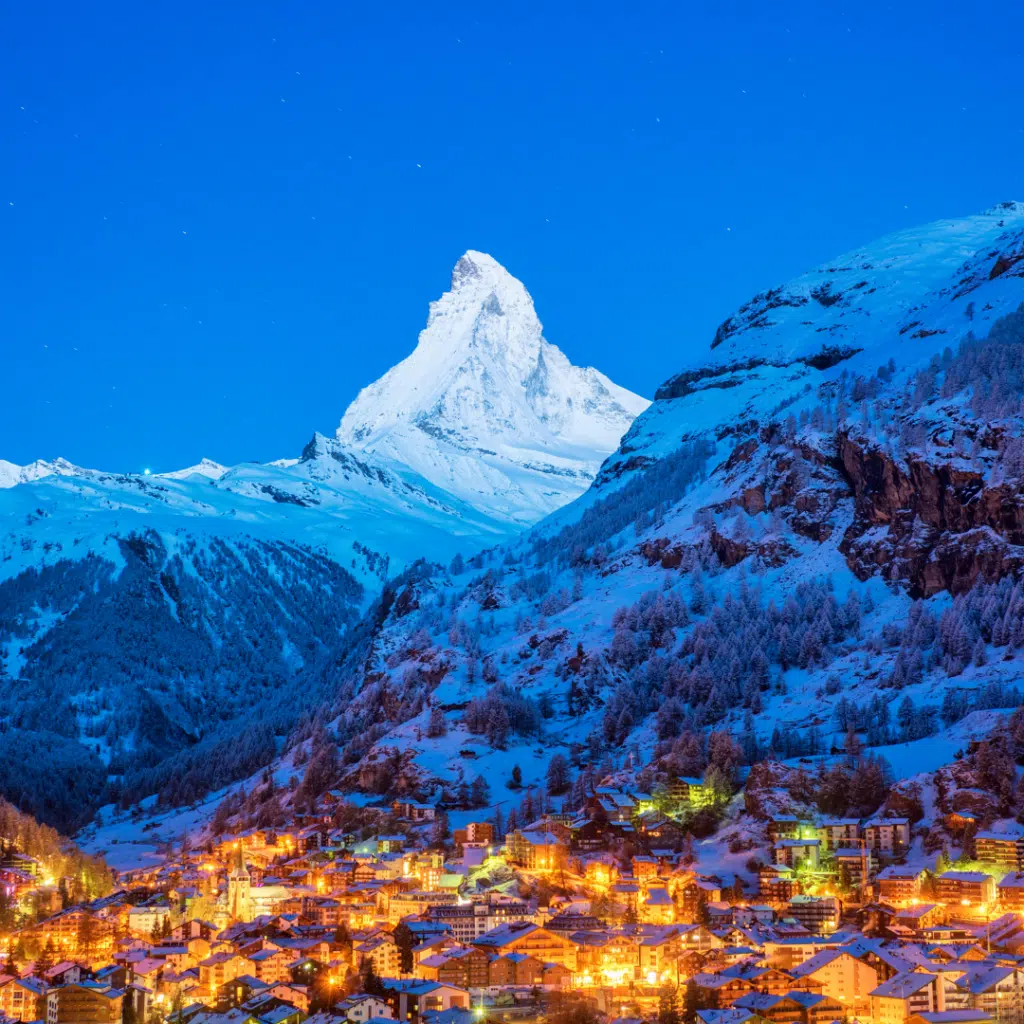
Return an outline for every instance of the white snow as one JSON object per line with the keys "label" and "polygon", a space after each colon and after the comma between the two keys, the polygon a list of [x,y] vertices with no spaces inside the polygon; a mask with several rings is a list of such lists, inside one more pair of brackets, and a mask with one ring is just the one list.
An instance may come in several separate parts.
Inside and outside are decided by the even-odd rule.
{"label": "white snow", "polygon": [[[710,338],[702,345],[689,338],[680,350],[692,353],[680,372],[662,386],[653,405],[637,418],[609,466],[639,455],[658,458],[676,449],[681,439],[730,433],[739,424],[779,418],[773,411],[785,402],[787,414],[821,402],[819,391],[845,373],[869,376],[892,358],[902,374],[920,368],[947,346],[954,348],[969,330],[984,337],[993,321],[1017,308],[1021,301],[1020,279],[1008,274],[989,279],[998,254],[1018,251],[1024,241],[1024,203],[1007,203],[974,216],[936,222],[893,234],[844,255],[777,288],[760,293],[724,322],[717,343]],[[828,356],[830,350],[845,357],[822,371],[808,362]]]}
{"label": "white snow", "polygon": [[208,479],[217,480],[227,472],[228,468],[204,457],[199,463],[183,469],[155,475],[165,479],[187,479],[191,477],[204,477]]}
{"label": "white snow", "polygon": [[615,450],[631,421],[650,403],[618,386],[595,369],[574,367],[559,349],[545,340],[532,300],[524,286],[490,256],[470,250],[456,263],[450,291],[431,305],[428,321],[412,354],[359,394],[345,414],[336,435],[345,444],[404,463],[432,482],[496,518],[529,525],[586,490],[605,457]]}

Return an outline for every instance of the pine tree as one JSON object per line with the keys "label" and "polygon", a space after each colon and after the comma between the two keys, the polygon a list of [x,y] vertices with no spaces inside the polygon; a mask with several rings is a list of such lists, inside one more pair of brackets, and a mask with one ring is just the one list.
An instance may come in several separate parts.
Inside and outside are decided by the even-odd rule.
{"label": "pine tree", "polygon": [[443,811],[436,811],[434,821],[431,830],[431,844],[436,847],[440,848],[444,848],[447,844],[450,838],[450,834],[447,814]]}
{"label": "pine tree", "polygon": [[443,710],[438,706],[434,706],[431,711],[426,731],[426,735],[431,738],[437,738],[446,736],[448,729],[446,720]]}
{"label": "pine tree", "polygon": [[43,949],[35,959],[34,972],[37,976],[41,977],[56,964],[56,949],[52,937],[49,937]]}
{"label": "pine tree", "polygon": [[565,793],[570,783],[570,768],[568,760],[562,754],[555,754],[549,763],[547,771],[547,788],[549,793],[556,796]]}
{"label": "pine tree", "polygon": [[338,946],[343,959],[347,962],[351,962],[353,943],[351,934],[344,920],[338,926],[334,934],[333,942]]}
{"label": "pine tree", "polygon": [[681,1024],[681,1016],[679,1008],[677,991],[673,986],[664,985],[659,992],[659,1002],[656,1020],[657,1024]]}
{"label": "pine tree", "polygon": [[392,935],[400,955],[400,970],[402,975],[406,975],[412,972],[414,964],[414,939],[411,929],[404,921],[400,921],[393,931]]}
{"label": "pine tree", "polygon": [[481,808],[487,806],[490,800],[490,795],[489,786],[484,776],[478,775],[472,782],[470,790],[470,800],[472,808]]}

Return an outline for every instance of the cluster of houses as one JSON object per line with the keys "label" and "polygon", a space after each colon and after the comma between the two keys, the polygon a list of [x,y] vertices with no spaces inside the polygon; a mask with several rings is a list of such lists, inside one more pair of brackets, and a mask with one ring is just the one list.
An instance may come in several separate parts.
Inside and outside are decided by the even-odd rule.
{"label": "cluster of houses", "polygon": [[[500,836],[489,821],[467,821],[444,846],[430,843],[436,808],[422,802],[397,800],[383,830],[347,833],[333,826],[339,794],[326,794],[318,810],[285,829],[250,829],[121,877],[122,889],[99,900],[44,915],[0,941],[0,1023],[42,1021],[48,1024],[295,1024],[468,1023],[481,1017],[543,1019],[550,1006],[574,1000],[605,1016],[651,1018],[669,993],[687,1024],[815,1024],[854,1019],[881,1024],[1024,1024],[1024,839],[1001,833],[976,833],[974,852],[980,864],[1006,870],[998,879],[985,870],[953,870],[934,876],[907,863],[911,824],[899,817],[805,821],[779,815],[768,823],[770,862],[759,864],[759,891],[749,892],[733,878],[704,874],[676,822],[643,793],[601,787],[573,814],[548,814]],[[31,864],[0,866],[0,881],[17,897]],[[699,780],[681,779],[672,798],[699,807],[704,799]]]}

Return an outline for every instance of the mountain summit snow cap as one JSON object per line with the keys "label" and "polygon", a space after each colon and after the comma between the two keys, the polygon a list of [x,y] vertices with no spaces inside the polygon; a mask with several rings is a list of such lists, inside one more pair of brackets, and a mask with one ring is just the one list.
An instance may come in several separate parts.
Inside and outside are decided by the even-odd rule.
{"label": "mountain summit snow cap", "polygon": [[430,482],[500,520],[530,523],[582,493],[646,401],[617,386],[597,370],[573,366],[561,351],[546,340],[532,300],[524,285],[489,255],[470,249],[455,263],[450,289],[430,305],[429,317],[412,353],[360,393],[343,416],[336,437],[344,444],[406,464]]}
{"label": "mountain summit snow cap", "polygon": [[[450,289],[430,304],[426,330],[420,336],[420,344],[444,338],[446,344],[456,340],[470,343],[481,340],[489,332],[491,344],[511,341],[516,337],[540,338],[542,328],[531,298],[524,285],[491,255],[469,249],[456,263],[452,271]],[[500,323],[497,330],[487,331],[484,326],[486,319]]]}
{"label": "mountain summit snow cap", "polygon": [[451,279],[451,290],[457,290],[465,284],[489,277],[505,276],[511,278],[507,270],[496,260],[488,254],[473,250],[469,250],[458,260],[453,269]]}

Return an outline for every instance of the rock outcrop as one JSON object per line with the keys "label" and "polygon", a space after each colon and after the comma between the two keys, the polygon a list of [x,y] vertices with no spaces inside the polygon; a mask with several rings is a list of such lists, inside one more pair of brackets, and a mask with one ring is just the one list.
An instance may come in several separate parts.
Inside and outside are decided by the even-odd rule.
{"label": "rock outcrop", "polygon": [[946,589],[957,594],[968,590],[979,579],[993,581],[1024,566],[1024,495],[1016,484],[986,485],[982,472],[913,457],[898,461],[884,449],[841,432],[837,438],[839,461],[854,495],[855,517],[840,546],[852,570],[861,580],[878,573],[890,581],[906,584],[914,597],[926,597]]}

